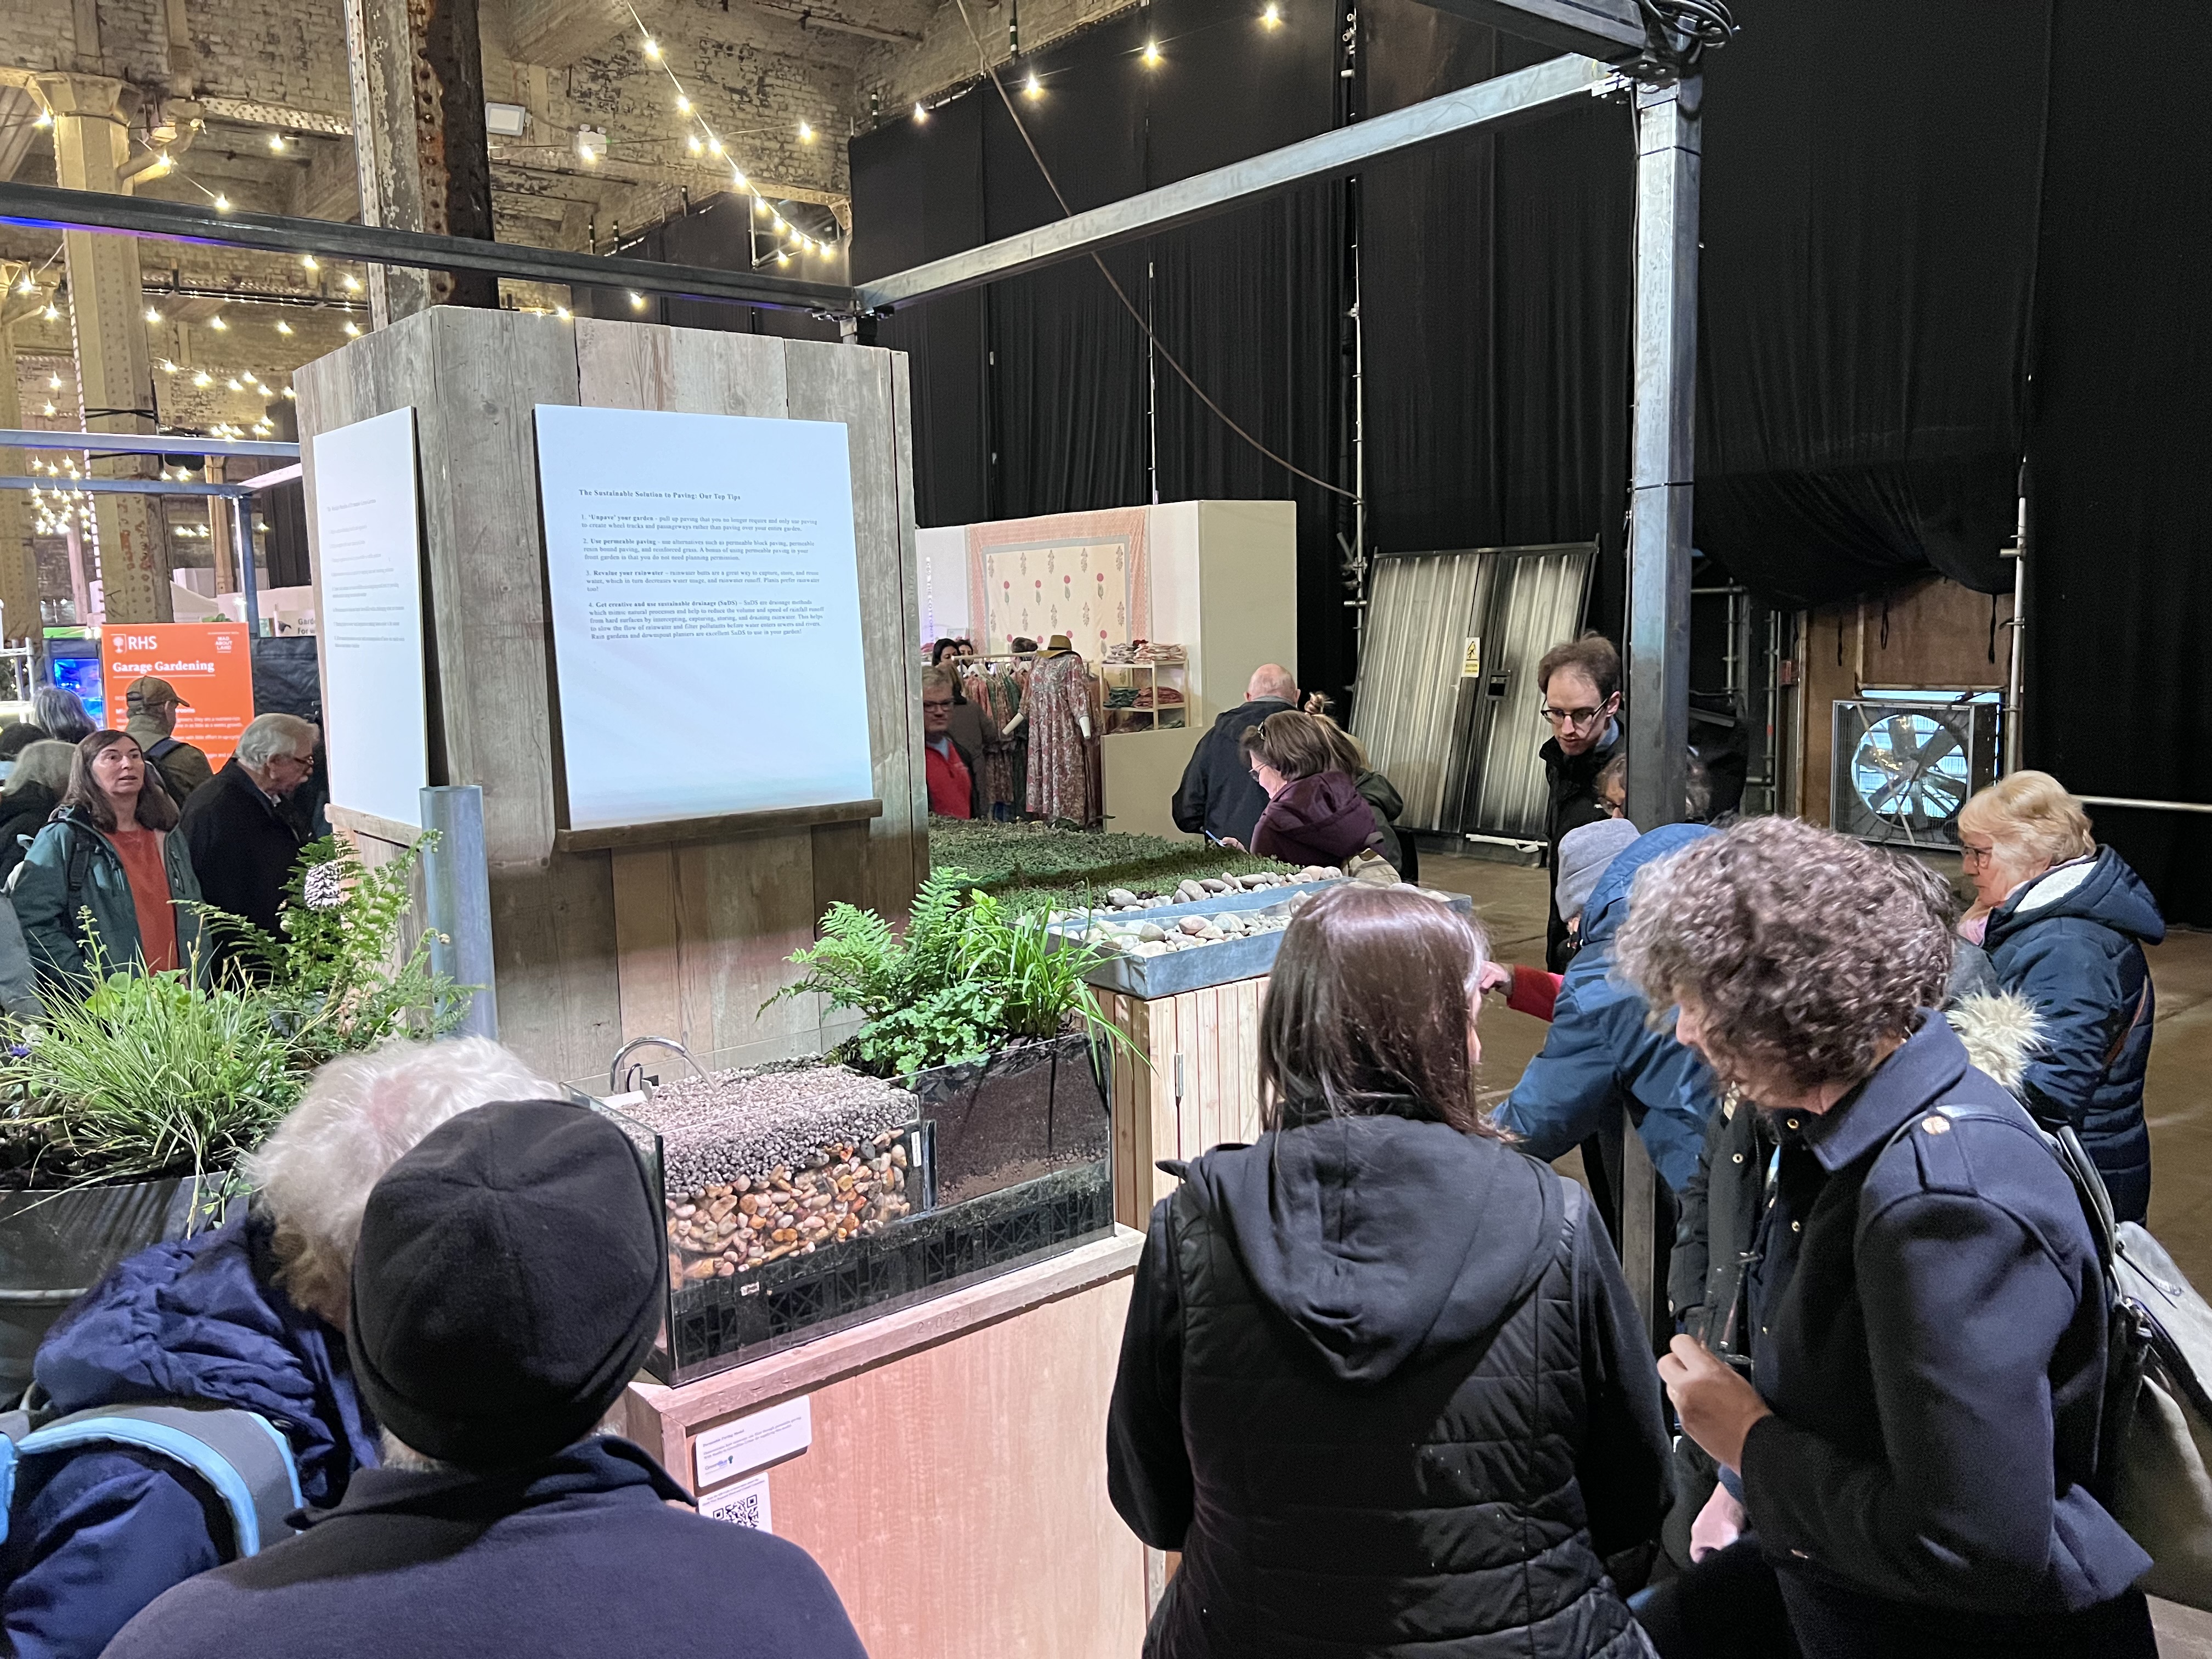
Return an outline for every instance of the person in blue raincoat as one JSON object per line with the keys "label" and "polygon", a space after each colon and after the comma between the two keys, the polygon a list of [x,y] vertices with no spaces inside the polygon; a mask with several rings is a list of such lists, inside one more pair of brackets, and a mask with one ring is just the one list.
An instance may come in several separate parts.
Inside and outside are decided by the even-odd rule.
{"label": "person in blue raincoat", "polygon": [[[378,1464],[379,1431],[356,1391],[343,1331],[351,1258],[368,1192],[392,1162],[447,1119],[493,1100],[543,1097],[556,1091],[495,1042],[476,1037],[433,1044],[403,1042],[327,1064],[250,1165],[258,1195],[250,1211],[185,1241],[158,1243],[125,1260],[56,1323],[34,1358],[34,1379],[58,1415],[118,1404],[183,1401],[258,1413],[288,1438],[309,1506],[336,1505],[356,1470]],[[213,1497],[175,1465],[153,1455],[103,1447],[26,1457],[20,1466],[0,1566],[0,1628],[14,1659],[94,1659],[123,1626],[167,1589],[225,1561],[229,1540]]]}
{"label": "person in blue raincoat", "polygon": [[1580,948],[1565,971],[1546,1044],[1496,1114],[1496,1122],[1518,1138],[1522,1150],[1546,1161],[1559,1158],[1602,1127],[1613,1110],[1626,1109],[1670,1193],[1682,1193],[1697,1171],[1707,1121],[1717,1107],[1717,1091],[1704,1062],[1663,1029],[1654,1030],[1641,994],[1611,977],[1616,936],[1628,917],[1631,885],[1640,869],[1714,832],[1709,825],[1664,825],[1636,839],[1615,856],[1580,909]]}
{"label": "person in blue raincoat", "polygon": [[2071,1125],[2102,1174],[2118,1219],[2142,1222],[2147,1214],[2153,1173],[2142,1099],[2156,1005],[2145,947],[2162,941],[2166,925],[2148,888],[2117,852],[2096,846],[2083,805],[2047,773],[2019,770],[1974,795],[1958,819],[1963,866],[1978,895],[1959,931],[1985,948],[2001,987],[2034,1005],[2044,1046],[2026,1068],[2021,1099],[2046,1129]]}

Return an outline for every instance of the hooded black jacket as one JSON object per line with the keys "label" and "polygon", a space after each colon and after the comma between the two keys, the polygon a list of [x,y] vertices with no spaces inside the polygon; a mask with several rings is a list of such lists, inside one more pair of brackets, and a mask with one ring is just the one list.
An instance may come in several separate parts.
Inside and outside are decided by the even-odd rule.
{"label": "hooded black jacket", "polygon": [[1148,1545],[1184,1553],[1146,1648],[1161,1659],[1256,1654],[1276,1659],[1419,1655],[1420,1659],[1618,1659],[1649,1652],[1607,1569],[1639,1578],[1666,1504],[1668,1455],[1655,1371],[1617,1262],[1577,1188],[1505,1145],[1430,1122],[1383,1115],[1323,1121],[1207,1153],[1154,1212],[1134,1286],[1109,1424],[1109,1490],[1121,1516]]}

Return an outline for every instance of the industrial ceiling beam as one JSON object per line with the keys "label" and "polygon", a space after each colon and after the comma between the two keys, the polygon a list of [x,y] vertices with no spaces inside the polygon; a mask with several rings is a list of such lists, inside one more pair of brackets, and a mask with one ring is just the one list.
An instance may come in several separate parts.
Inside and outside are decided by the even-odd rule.
{"label": "industrial ceiling beam", "polygon": [[254,493],[238,485],[169,482],[148,479],[96,477],[58,478],[50,476],[0,476],[0,489],[54,491],[81,491],[89,494],[240,497]]}
{"label": "industrial ceiling beam", "polygon": [[183,436],[9,428],[0,430],[0,449],[20,448],[115,454],[230,456],[296,460],[301,452],[297,442],[273,440],[222,440]]}
{"label": "industrial ceiling beam", "polygon": [[1075,214],[1030,231],[854,287],[853,301],[861,311],[887,310],[959,291],[1133,240],[1243,206],[1295,185],[1355,172],[1371,161],[1431,142],[1532,116],[1612,84],[1613,70],[1585,57],[1554,59],[1305,140],[1102,207]]}
{"label": "industrial ceiling beam", "polygon": [[1649,32],[1638,0],[1423,0],[1433,9],[1514,34],[1558,51],[1580,54],[1620,65],[1641,58],[1649,45]]}
{"label": "industrial ceiling beam", "polygon": [[216,210],[211,204],[174,202],[9,181],[0,183],[0,222],[44,228],[102,230],[153,239],[339,258],[380,265],[481,271],[510,278],[811,311],[846,311],[852,307],[851,289],[838,284],[769,277],[705,267],[549,249],[328,221]]}

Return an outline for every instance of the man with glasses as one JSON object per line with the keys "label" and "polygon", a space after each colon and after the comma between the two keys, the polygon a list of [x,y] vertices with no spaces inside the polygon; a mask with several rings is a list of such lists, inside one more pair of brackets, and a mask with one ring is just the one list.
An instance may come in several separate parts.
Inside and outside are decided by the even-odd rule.
{"label": "man with glasses", "polygon": [[1620,658],[1613,643],[1592,631],[1553,648],[1540,659],[1536,674],[1543,714],[1553,734],[1540,750],[1547,776],[1547,836],[1553,887],[1546,966],[1553,973],[1563,971],[1566,957],[1566,930],[1555,902],[1560,842],[1570,830],[1610,816],[1597,784],[1601,774],[1623,748],[1624,735],[1620,720]]}
{"label": "man with glasses", "polygon": [[[282,805],[312,775],[320,732],[313,722],[287,713],[261,714],[245,727],[234,756],[186,804],[179,832],[185,836],[205,902],[276,935],[287,885],[304,839]],[[218,958],[236,955],[227,945],[218,945]]]}
{"label": "man with glasses", "polygon": [[965,819],[983,817],[981,793],[982,763],[981,751],[958,741],[953,731],[957,700],[954,670],[935,665],[924,672],[922,704],[929,809],[932,815]]}

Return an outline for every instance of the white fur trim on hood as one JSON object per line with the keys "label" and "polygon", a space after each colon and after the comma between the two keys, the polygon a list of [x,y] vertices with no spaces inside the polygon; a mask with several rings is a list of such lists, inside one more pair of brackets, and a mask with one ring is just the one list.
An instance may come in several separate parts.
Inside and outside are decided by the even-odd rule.
{"label": "white fur trim on hood", "polygon": [[1972,1064],[2008,1090],[2018,1095],[2024,1080],[2026,1065],[2045,1046],[2042,1023],[2032,1001],[2013,992],[1968,994],[1946,1011],[1946,1018],[1964,1042]]}

